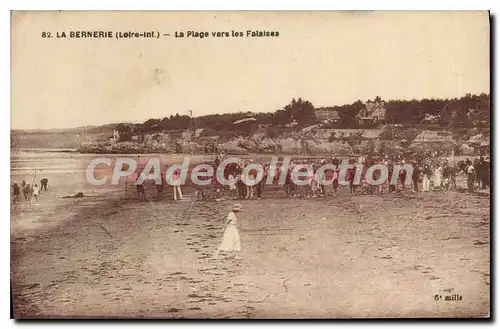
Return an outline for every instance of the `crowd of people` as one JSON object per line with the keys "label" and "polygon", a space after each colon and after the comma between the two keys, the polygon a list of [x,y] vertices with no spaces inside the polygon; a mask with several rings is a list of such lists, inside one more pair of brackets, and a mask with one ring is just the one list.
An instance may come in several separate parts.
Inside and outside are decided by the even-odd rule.
{"label": "crowd of people", "polygon": [[[402,157],[394,158],[382,157],[349,158],[349,163],[354,167],[346,170],[344,184],[340,183],[340,159],[335,157],[331,158],[331,164],[335,166],[337,170],[326,170],[321,173],[318,168],[328,163],[326,159],[319,160],[299,160],[290,162],[286,173],[282,173],[281,164],[277,164],[273,169],[269,163],[260,163],[263,169],[262,179],[255,185],[245,183],[254,180],[258,174],[256,169],[248,171],[248,177],[244,177],[244,168],[249,164],[253,163],[253,160],[243,161],[229,169],[227,176],[230,182],[228,189],[233,199],[261,199],[270,173],[274,170],[272,185],[278,185],[282,174],[286,175],[283,186],[285,195],[290,198],[299,197],[313,198],[327,196],[327,185],[321,183],[327,181],[334,196],[338,194],[339,186],[348,185],[350,195],[364,194],[389,193],[410,189],[416,192],[428,192],[432,190],[445,190],[457,188],[457,176],[462,174],[466,176],[468,184],[468,190],[471,194],[476,187],[484,189],[490,187],[490,164],[483,156],[473,161],[468,159],[457,163],[452,163],[448,159],[435,157],[418,158],[408,161]],[[384,165],[388,170],[388,177],[382,184],[370,185],[365,176],[368,168],[379,164]],[[411,180],[407,179],[405,170],[401,170],[397,173],[392,173],[396,165],[402,166],[407,163],[411,164],[413,169]],[[312,168],[307,174],[298,179],[309,182],[306,184],[297,184],[292,178],[292,173],[296,170],[307,172],[307,167]],[[376,181],[380,179],[381,170],[374,170],[372,178]],[[355,179],[356,171],[361,173],[359,181]],[[214,167],[218,166],[219,161],[215,161]],[[214,184],[218,184],[215,177]],[[398,175],[393,179],[393,174]],[[411,181],[410,186],[406,183]],[[322,173],[322,177],[317,176]]]}
{"label": "crowd of people", "polygon": [[[353,168],[347,170],[345,179],[352,195],[358,194],[389,193],[410,189],[415,192],[424,192],[445,190],[457,188],[457,176],[466,175],[468,192],[473,193],[476,186],[481,189],[490,188],[490,163],[483,156],[473,161],[468,159],[455,163],[441,157],[426,157],[411,161],[413,170],[411,174],[411,186],[407,186],[406,171],[402,170],[398,173],[393,172],[394,165],[403,165],[408,162],[403,158],[391,159],[389,157],[377,158],[368,157],[364,159],[350,159],[349,163],[354,165]],[[333,195],[338,195],[340,172],[338,168],[340,160],[334,157],[330,162],[338,169],[324,172],[322,177],[318,177],[321,171],[317,170],[328,162],[325,158],[317,163],[313,160],[307,160],[291,162],[286,173],[284,188],[286,196],[290,198],[326,196],[326,185],[319,183],[326,178],[331,183]],[[269,163],[259,163],[263,169],[263,176],[259,183],[254,185],[244,183],[253,180],[258,174],[256,170],[248,170],[249,180],[243,176],[244,168],[254,162],[250,160],[230,167],[227,176],[230,182],[228,189],[233,199],[244,199],[261,198],[268,177],[275,169],[273,183],[277,183],[280,179],[282,169],[280,163],[273,169]],[[223,239],[211,258],[217,259],[221,254],[231,256],[235,259],[241,259],[240,254],[241,244],[239,232],[237,228],[237,214],[243,209],[241,204],[235,203],[231,212],[227,216],[221,231]],[[381,163],[390,170],[388,177],[383,184],[369,185],[365,177],[368,167]],[[304,178],[309,184],[296,184],[292,178],[292,172],[301,166],[305,168],[312,168]],[[374,181],[379,180],[381,171],[374,170],[373,175]],[[360,184],[354,178],[356,170],[361,172]],[[218,167],[220,160],[214,162],[214,167]],[[396,179],[392,179],[393,174],[397,175]]]}
{"label": "crowd of people", "polygon": [[[344,178],[340,172],[341,158],[296,160],[290,162],[285,171],[283,162],[275,164],[260,162],[261,174],[256,169],[244,170],[248,165],[257,164],[251,159],[229,164],[225,167],[224,177],[230,183],[222,185],[217,178],[217,170],[223,157],[216,157],[212,164],[214,171],[211,184],[195,187],[197,199],[205,199],[208,195],[208,191],[215,193],[216,199],[228,196],[232,199],[261,199],[264,193],[272,190],[272,186],[280,186],[283,190],[286,197],[290,198],[303,197],[308,198],[323,197],[331,193],[337,195],[341,186],[346,185],[351,195],[366,194],[379,194],[390,193],[407,190],[417,192],[427,192],[435,190],[457,189],[457,179],[459,175],[465,176],[469,193],[473,193],[476,187],[483,189],[490,187],[490,163],[483,156],[473,161],[468,159],[456,163],[438,155],[430,156],[420,156],[415,155],[409,160],[403,156],[391,157],[387,156],[379,157],[349,157],[348,162],[352,167],[346,170]],[[157,197],[161,196],[167,183],[172,190],[174,200],[184,200],[181,179],[181,169],[173,171],[172,177],[165,177],[165,173],[161,172],[161,180],[155,183]],[[388,169],[388,175],[384,182],[372,185],[366,178],[367,169],[375,165],[382,165]],[[136,197],[141,200],[146,198],[144,183],[137,184],[142,174],[138,171],[136,178]],[[406,177],[407,170],[392,171],[399,166],[404,167],[407,163],[414,169],[410,173],[412,177]],[[374,170],[371,174],[373,180],[379,181],[382,174],[380,170]],[[292,178],[294,171],[303,171],[297,179],[307,182],[299,183]],[[333,164],[337,169],[317,170],[325,164]],[[257,177],[261,178],[255,185],[254,181]],[[360,173],[360,179],[354,178]],[[267,179],[272,173],[272,179]]]}
{"label": "crowd of people", "polygon": [[47,191],[48,185],[48,178],[44,178],[40,180],[40,186],[34,183],[30,184],[26,183],[26,181],[22,180],[20,187],[15,181],[12,186],[13,203],[18,204],[20,201],[20,196],[22,192],[25,201],[31,202],[32,198],[38,200],[41,191],[43,190]]}

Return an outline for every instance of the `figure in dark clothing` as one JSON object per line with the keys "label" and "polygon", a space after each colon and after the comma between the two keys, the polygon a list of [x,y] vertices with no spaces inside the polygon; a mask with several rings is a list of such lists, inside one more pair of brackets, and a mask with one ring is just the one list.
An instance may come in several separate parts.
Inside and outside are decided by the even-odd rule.
{"label": "figure in dark clothing", "polygon": [[142,174],[139,174],[137,179],[135,183],[136,183],[136,198],[140,200],[144,200],[146,199],[145,192],[144,181],[144,177],[141,182],[140,182]]}
{"label": "figure in dark clothing", "polygon": [[395,192],[396,190],[396,186],[397,178],[393,179],[393,165],[394,164],[390,163],[388,169],[388,173],[389,193]]}
{"label": "figure in dark clothing", "polygon": [[23,189],[23,194],[26,201],[30,201],[31,195],[31,188],[29,184],[26,184]]}
{"label": "figure in dark clothing", "polygon": [[490,178],[490,173],[491,169],[490,162],[488,161],[484,161],[483,174],[482,182],[483,186],[483,188],[487,188],[491,187]]}
{"label": "figure in dark clothing", "polygon": [[244,183],[242,175],[242,169],[239,165],[236,169],[236,183],[238,191],[238,195],[239,199],[244,199],[246,196],[246,186]]}
{"label": "figure in dark clothing", "polygon": [[292,173],[292,169],[290,168],[289,168],[286,174],[285,185],[284,184],[286,195],[287,197],[292,198],[294,195],[295,191],[294,187],[295,187],[292,181],[292,176],[291,178]]}
{"label": "figure in dark clothing", "polygon": [[12,187],[13,187],[13,201],[15,204],[19,203],[20,188],[17,183],[14,183]]}
{"label": "figure in dark clothing", "polygon": [[268,165],[267,165],[263,167],[263,176],[261,180],[256,184],[256,189],[257,199],[261,199],[262,197],[262,191],[265,183],[267,179],[268,171],[269,170]]}
{"label": "figure in dark clothing", "polygon": [[475,181],[479,187],[480,182],[481,168],[480,169],[479,159],[476,158],[474,161],[474,164],[473,164],[475,172]]}
{"label": "figure in dark clothing", "polygon": [[415,162],[413,165],[413,169],[412,178],[414,191],[417,192],[419,191],[418,187],[420,176],[420,171],[419,167]]}
{"label": "figure in dark clothing", "polygon": [[349,187],[351,195],[355,195],[356,193],[356,184],[354,184],[355,170],[355,168],[348,168],[346,172],[346,179],[349,183]]}
{"label": "figure in dark clothing", "polygon": [[479,182],[482,189],[489,187],[489,163],[486,162],[483,157],[480,157],[479,163],[477,165],[476,170],[476,174],[478,177]]}
{"label": "figure in dark clothing", "polygon": [[336,166],[335,167],[333,174],[333,178],[332,185],[334,194],[336,195],[338,194],[339,180],[338,181],[340,171],[338,167],[339,165],[339,161],[336,157],[332,158],[332,165]]}
{"label": "figure in dark clothing", "polygon": [[444,185],[447,190],[452,189],[456,189],[456,180],[457,168],[452,165],[448,163],[445,163],[443,167],[443,173]]}
{"label": "figure in dark clothing", "polygon": [[165,179],[164,173],[161,172],[160,174],[160,178],[161,182],[155,182],[155,184],[157,192],[157,197],[160,197],[162,195]]}
{"label": "figure in dark clothing", "polygon": [[47,178],[43,178],[42,180],[41,178],[40,185],[40,190],[45,190],[46,192],[48,185],[48,180]]}

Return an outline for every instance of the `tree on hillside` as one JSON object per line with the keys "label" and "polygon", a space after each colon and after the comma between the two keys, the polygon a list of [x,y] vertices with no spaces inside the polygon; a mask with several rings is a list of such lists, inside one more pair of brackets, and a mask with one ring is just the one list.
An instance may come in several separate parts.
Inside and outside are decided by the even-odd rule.
{"label": "tree on hillside", "polygon": [[150,119],[146,121],[142,124],[146,127],[153,127],[159,124],[162,121],[159,119]]}
{"label": "tree on hillside", "polygon": [[137,126],[136,130],[140,131],[142,133],[149,133],[158,132],[162,130],[161,125],[161,120],[159,119],[149,119],[142,124]]}
{"label": "tree on hillside", "polygon": [[116,130],[118,131],[120,138],[119,136],[119,141],[130,141],[132,136],[132,128],[128,125],[122,123],[116,126]]}
{"label": "tree on hillside", "polygon": [[293,120],[293,119],[288,111],[282,110],[278,110],[274,113],[273,120],[273,124],[278,126],[283,126],[287,124]]}
{"label": "tree on hillside", "polygon": [[302,100],[301,98],[296,99],[298,100],[292,99],[292,102],[284,107],[284,111],[287,113],[290,118],[296,120],[299,126],[305,126],[315,124],[317,120],[315,113],[313,104],[311,102]]}
{"label": "tree on hillside", "polygon": [[343,128],[352,127],[356,126],[357,124],[356,116],[364,106],[363,102],[359,100],[351,104],[332,107],[332,110],[337,111],[340,117],[340,122],[339,120],[338,126]]}
{"label": "tree on hillside", "polygon": [[170,117],[166,117],[161,120],[158,125],[163,130],[182,130],[189,129],[190,127],[190,123],[191,119],[190,116],[186,115],[179,115],[177,112],[176,115],[171,115]]}

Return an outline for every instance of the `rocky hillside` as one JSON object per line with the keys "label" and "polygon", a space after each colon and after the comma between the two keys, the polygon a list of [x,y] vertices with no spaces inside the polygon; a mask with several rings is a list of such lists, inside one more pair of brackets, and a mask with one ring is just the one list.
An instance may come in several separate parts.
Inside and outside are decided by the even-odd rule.
{"label": "rocky hillside", "polygon": [[[249,136],[238,135],[232,136],[207,136],[196,138],[187,132],[182,138],[173,138],[167,133],[148,134],[143,136],[141,141],[112,143],[108,142],[83,144],[78,151],[84,153],[163,153],[208,154],[221,152],[234,155],[255,153],[317,155],[333,154],[338,155],[361,154],[401,154],[409,152],[416,153],[436,152],[447,155],[453,151],[457,154],[473,154],[475,150],[467,141],[478,131],[463,132],[458,136],[453,136],[452,132],[443,130],[433,131],[411,128],[387,126],[382,129],[357,130],[353,129],[324,129],[317,127],[310,129],[292,132],[282,133],[277,136],[269,130],[262,129]],[[482,133],[482,140],[489,140],[489,135],[487,139]]]}

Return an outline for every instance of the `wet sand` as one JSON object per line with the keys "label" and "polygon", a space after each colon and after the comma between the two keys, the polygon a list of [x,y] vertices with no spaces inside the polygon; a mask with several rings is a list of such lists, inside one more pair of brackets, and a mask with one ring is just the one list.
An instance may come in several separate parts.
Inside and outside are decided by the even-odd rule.
{"label": "wet sand", "polygon": [[264,189],[264,200],[242,200],[244,211],[238,216],[242,244],[241,261],[209,259],[221,239],[220,229],[233,201],[194,201],[193,192],[186,192],[193,199],[174,202],[169,191],[162,200],[148,195],[149,201],[135,201],[130,190],[130,200],[122,200],[120,186],[117,191],[76,199],[62,199],[52,191],[43,192],[37,204],[12,205],[12,231],[11,238],[14,309],[16,318],[63,317],[261,318],[440,317],[484,317],[489,315],[490,295],[490,215],[488,195],[469,195],[457,192],[402,193],[387,195],[349,195],[345,186],[337,197],[306,199],[286,199],[281,191]]}

